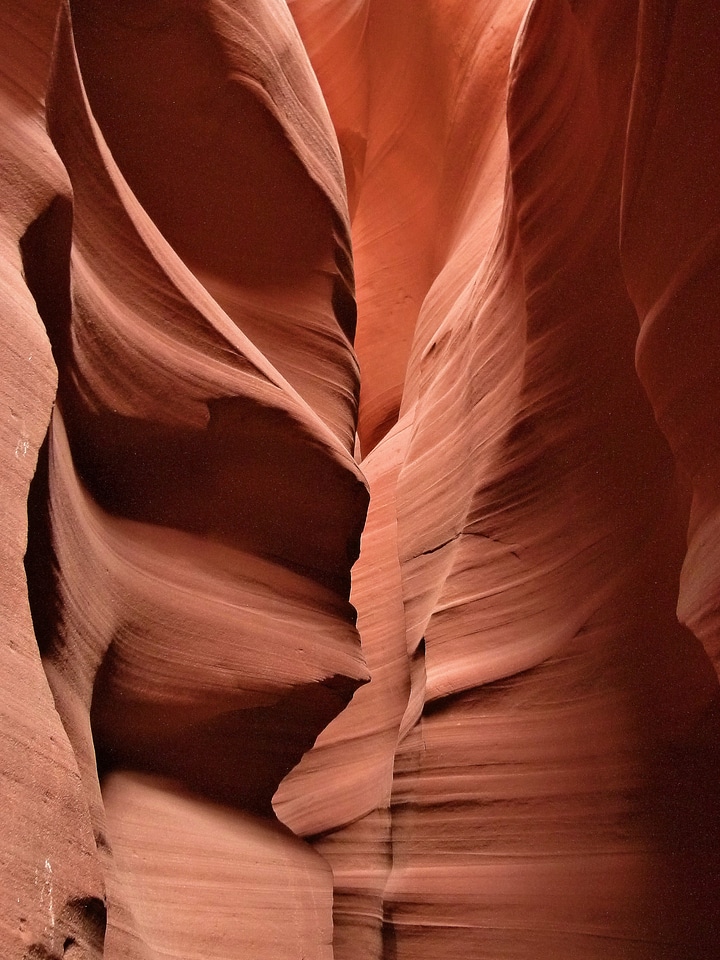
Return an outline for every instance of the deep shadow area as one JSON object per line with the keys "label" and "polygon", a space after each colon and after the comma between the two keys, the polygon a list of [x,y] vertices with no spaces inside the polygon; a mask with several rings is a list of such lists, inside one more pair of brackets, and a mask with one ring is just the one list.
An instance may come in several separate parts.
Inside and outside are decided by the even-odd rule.
{"label": "deep shadow area", "polygon": [[[66,364],[70,354],[70,319],[71,315],[70,266],[73,215],[72,204],[68,198],[58,196],[28,228],[20,242],[24,276],[48,335],[56,364],[59,370]],[[53,581],[53,558],[48,510],[48,439],[47,435],[39,452],[36,471],[30,485],[28,501],[28,543],[24,560],[32,619],[41,654],[46,652],[54,634],[57,621],[56,598]]]}
{"label": "deep shadow area", "polygon": [[[182,725],[182,708],[165,707],[161,704],[138,704],[119,699],[112,689],[113,658],[110,654],[98,675],[94,690],[91,721],[97,746],[100,779],[116,769],[131,769],[173,779],[197,795],[221,804],[273,819],[272,798],[280,782],[312,746],[317,736],[348,704],[358,684],[344,676],[297,687],[271,705],[220,713],[204,722]],[[117,718],[121,709],[125,717],[120,723]]]}

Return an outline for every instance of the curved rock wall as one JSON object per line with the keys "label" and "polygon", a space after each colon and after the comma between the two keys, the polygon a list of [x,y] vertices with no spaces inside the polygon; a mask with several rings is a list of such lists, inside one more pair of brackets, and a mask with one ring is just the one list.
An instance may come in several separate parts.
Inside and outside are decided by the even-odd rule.
{"label": "curved rock wall", "polygon": [[[64,786],[85,816],[75,842],[98,886],[82,893],[108,905],[104,956],[149,958],[161,956],[332,956],[332,883],[328,865],[275,821],[270,803],[278,784],[367,676],[347,591],[367,505],[366,485],[352,457],[358,385],[357,365],[350,343],[355,322],[346,206],[335,136],[292,21],[284,5],[259,7],[261,25],[238,7],[220,3],[202,11],[78,3],[54,11],[43,95],[61,193],[16,247],[51,342],[55,365],[43,334],[47,387],[20,502],[24,512],[30,470],[52,406],[55,366],[59,383],[44,459],[33,486],[27,563],[30,599],[48,683],[41,687],[75,773]],[[42,867],[61,856],[49,847],[31,882],[49,885],[32,931],[39,956],[59,956],[82,941],[60,917],[67,893]],[[48,897],[58,921],[47,930]],[[96,942],[81,949],[103,953],[102,935]],[[222,174],[208,181],[202,166]],[[182,78],[184,94],[170,93]]]}
{"label": "curved rock wall", "polygon": [[10,1],[1,16],[3,144],[0,223],[3,319],[3,604],[2,790],[7,820],[0,886],[3,955],[24,960],[210,958],[430,960],[450,954],[470,960],[713,960],[719,934],[715,894],[720,879],[715,424],[717,157],[715,18],[689,0],[121,0]]}
{"label": "curved rock wall", "polygon": [[[620,239],[632,152],[641,157],[645,100],[694,72],[675,55],[666,78],[657,33],[670,27],[673,11],[629,3],[425,4],[351,4],[291,3],[347,154],[364,137],[364,166],[353,163],[354,238],[359,281],[360,431],[372,501],[353,590],[372,679],[281,787],[275,806],[333,864],[336,886],[336,957],[473,957],[712,957],[716,939],[717,829],[717,677],[697,638],[713,651],[682,599],[703,610],[711,636],[711,563],[683,566],[690,507],[686,471],[643,373],[637,297]],[[706,72],[667,98],[696,105],[696,125],[682,141],[706,146],[703,182],[711,193],[712,111],[702,87],[713,67],[707,49],[699,60]],[[393,669],[396,689],[410,685],[404,717],[399,692],[392,779],[367,747],[391,698],[384,677]],[[678,237],[670,223],[685,216],[679,198],[669,210],[650,179],[646,191],[657,208],[652,242]],[[354,757],[378,784],[373,811],[368,792],[338,793]],[[338,83],[339,47],[355,29],[352,70],[365,84]],[[395,427],[382,410],[396,373],[405,363]],[[411,274],[417,293],[414,309],[389,306]],[[387,35],[414,37],[412,63],[398,55]],[[712,336],[694,338],[708,383]],[[683,339],[663,327],[667,347],[692,364]],[[707,420],[688,432],[703,452],[712,432]],[[660,382],[677,384],[679,362],[667,359]],[[383,348],[383,338],[405,343],[402,362]],[[324,816],[309,812],[305,795],[320,797]],[[654,265],[639,238],[637,267]],[[700,39],[700,13],[684,15]],[[435,54],[415,35],[426,28]],[[407,665],[393,652],[405,643]]]}

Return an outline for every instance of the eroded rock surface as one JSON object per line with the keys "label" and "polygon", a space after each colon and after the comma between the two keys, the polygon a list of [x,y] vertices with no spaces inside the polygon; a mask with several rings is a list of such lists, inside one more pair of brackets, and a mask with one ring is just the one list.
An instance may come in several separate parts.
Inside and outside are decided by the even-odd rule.
{"label": "eroded rock surface", "polygon": [[121,0],[11,0],[0,16],[3,144],[0,180],[3,496],[2,799],[8,814],[0,863],[0,952],[9,958],[380,960],[713,960],[720,931],[716,904],[720,867],[716,394],[718,247],[717,17],[690,0]]}

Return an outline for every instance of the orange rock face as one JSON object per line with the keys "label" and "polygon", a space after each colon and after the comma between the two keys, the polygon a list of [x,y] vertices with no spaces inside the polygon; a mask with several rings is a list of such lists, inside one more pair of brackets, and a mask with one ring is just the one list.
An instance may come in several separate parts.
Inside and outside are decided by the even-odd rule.
{"label": "orange rock face", "polygon": [[0,19],[2,397],[2,729],[3,852],[0,856],[0,953],[12,960],[206,958],[276,960],[714,960],[720,935],[720,733],[716,427],[718,236],[717,17],[688,0],[121,0],[9,0]]}

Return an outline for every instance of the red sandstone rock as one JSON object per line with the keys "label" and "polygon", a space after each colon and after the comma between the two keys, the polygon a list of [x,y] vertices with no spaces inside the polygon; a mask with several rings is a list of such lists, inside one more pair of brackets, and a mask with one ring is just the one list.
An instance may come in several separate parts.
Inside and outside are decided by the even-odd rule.
{"label": "red sandstone rock", "polygon": [[[226,819],[246,822],[248,810],[273,822],[270,800],[279,783],[367,676],[347,595],[367,500],[363,480],[348,451],[353,443],[358,370],[349,343],[355,316],[346,286],[352,282],[339,160],[330,124],[287,10],[278,21],[260,4],[253,21],[219,3],[208,17],[158,26],[157,40],[181,54],[186,43],[199,50],[194,70],[185,68],[186,104],[219,94],[217,126],[253,113],[256,140],[244,139],[247,155],[234,156],[233,141],[215,146],[222,176],[245,184],[233,198],[216,182],[197,181],[189,153],[157,145],[138,108],[162,109],[165,86],[151,83],[159,58],[138,75],[125,47],[153,26],[129,13],[79,4],[72,9],[89,90],[102,107],[93,114],[76,58],[73,25],[67,9],[61,15],[47,100],[48,127],[73,187],[72,259],[40,308],[51,338],[59,375],[59,393],[49,440],[46,477],[36,485],[35,543],[29,553],[35,622],[57,708],[74,750],[98,845],[93,868],[102,867],[108,891],[109,924],[105,956],[142,958],[171,948],[147,929],[141,879],[127,879],[134,840],[158,829],[153,805],[139,802],[127,844],[124,819],[102,794],[102,780],[117,768],[130,767],[173,778],[199,797],[178,811],[178,828],[191,852],[209,800],[227,805]],[[220,223],[211,244],[192,222],[206,222],[207,204],[187,206],[179,230],[193,242],[179,251],[232,302],[232,318],[210,297],[137,200],[140,196],[170,238],[177,241],[160,195],[148,202],[147,185],[163,177],[191,195],[200,182],[258,253],[245,274],[221,259],[235,244]],[[301,870],[270,882],[267,866],[257,908],[284,917],[284,890],[298,884],[297,919],[306,933],[287,936],[287,955],[326,956],[330,950],[331,894],[326,868],[318,867],[318,895],[311,893]],[[264,247],[279,236],[251,204],[279,171],[278,217],[297,200],[296,223],[316,224],[316,239],[299,240],[292,218],[284,222],[286,236],[275,253]],[[121,106],[147,135],[126,155],[112,139],[124,136],[98,64],[109,64],[122,91],[121,66],[129,70]],[[237,921],[240,942],[221,927],[208,940],[218,952],[260,940],[268,958],[278,956],[278,942],[251,932],[260,923],[251,910]],[[322,864],[301,842],[284,838],[282,856]],[[201,50],[214,49],[214,88],[205,91]],[[302,301],[308,324],[288,328],[287,312]],[[286,67],[265,63],[272,46],[289,54]],[[181,144],[192,119],[182,111],[173,120]],[[241,328],[245,315],[252,333],[266,327],[259,348]],[[275,293],[274,255],[288,266]],[[260,16],[261,60],[244,34],[255,37]],[[202,876],[197,882],[212,904],[215,887]],[[109,29],[97,31],[98,19],[110,12]],[[144,96],[146,84],[160,95],[160,104]],[[225,880],[228,898],[239,893]]]}
{"label": "red sandstone rock", "polygon": [[[3,318],[3,520],[2,793],[9,816],[0,871],[1,953],[26,960],[79,956],[132,960],[166,957],[387,958],[711,960],[719,934],[713,893],[720,875],[718,735],[715,399],[717,206],[714,24],[689,0],[503,0],[236,0],[70,1],[10,4],[1,21],[3,133],[0,222]],[[359,311],[355,353],[354,261]]]}
{"label": "red sandstone rock", "polygon": [[[104,784],[104,797],[120,883],[126,891],[139,943],[138,955],[149,958],[200,956],[210,958],[261,956],[279,958],[316,957],[320,960],[332,959],[332,876],[328,866],[317,853],[278,825],[235,809],[212,806],[196,794],[185,793],[172,784],[145,776],[115,773]],[[113,954],[116,932],[111,927],[107,953]]]}
{"label": "red sandstone rock", "polygon": [[[417,317],[402,401],[412,437],[397,478],[397,532],[408,651],[415,664],[408,724],[395,754],[390,836],[363,837],[371,864],[386,845],[391,866],[383,895],[386,951],[396,957],[437,957],[447,949],[467,957],[704,956],[703,931],[686,920],[685,882],[701,902],[699,874],[674,852],[697,834],[695,790],[711,797],[715,772],[700,734],[692,734],[717,687],[697,642],[677,624],[674,609],[687,515],[682,487],[634,371],[636,315],[625,287],[617,244],[627,114],[635,64],[635,9],[600,3],[576,10],[561,2],[533,4],[515,43],[508,108],[509,156],[484,150],[470,138],[443,139],[447,183],[443,209],[428,232],[414,231],[414,254],[429,235],[435,263],[429,282],[416,263],[413,276],[429,290]],[[394,377],[383,356],[362,351],[363,331],[375,317],[375,292],[359,287],[359,345],[362,370],[361,425]],[[340,827],[317,845],[334,865],[341,890],[362,873],[357,827],[350,832]],[[375,183],[391,183],[401,154],[418,146],[409,134],[391,151],[367,173],[369,196]],[[348,937],[358,914],[344,905],[337,915],[339,956],[366,956],[367,947]],[[370,136],[406,97],[399,83],[362,120]],[[406,249],[389,230],[379,228],[368,256],[383,265]],[[673,787],[673,764],[684,754],[694,757],[699,772],[684,790]],[[392,189],[374,199],[377,225],[398,200]],[[492,87],[471,100],[475,116],[490,108]],[[484,181],[498,192],[478,193],[474,206],[462,189]],[[464,99],[455,97],[451,116],[462,130]],[[454,5],[445,29],[460,28],[462,5]],[[386,586],[379,575],[366,603],[375,604]],[[510,174],[501,217],[498,203],[505,170]],[[360,225],[366,188],[355,183]],[[365,31],[368,63],[373,63],[372,26]],[[326,80],[331,111],[337,89]],[[422,196],[432,203],[434,188],[426,184]],[[508,25],[509,4],[496,16]],[[371,460],[382,463],[383,440]],[[343,727],[342,716],[322,738]],[[347,101],[339,114],[347,125]]]}
{"label": "red sandstone rock", "polygon": [[2,304],[2,352],[0,356],[0,436],[2,447],[0,478],[4,510],[0,528],[2,641],[0,645],[0,808],[3,818],[0,864],[0,952],[7,958],[81,955],[100,958],[105,924],[102,875],[94,858],[94,839],[76,760],[54,706],[31,623],[23,560],[27,539],[27,503],[30,484],[51,413],[57,380],[49,343],[34,301],[42,301],[47,278],[67,272],[69,183],[44,127],[43,102],[48,76],[57,8],[55,3],[12,3],[4,5],[0,35],[0,114],[2,126],[0,153],[0,296]]}

